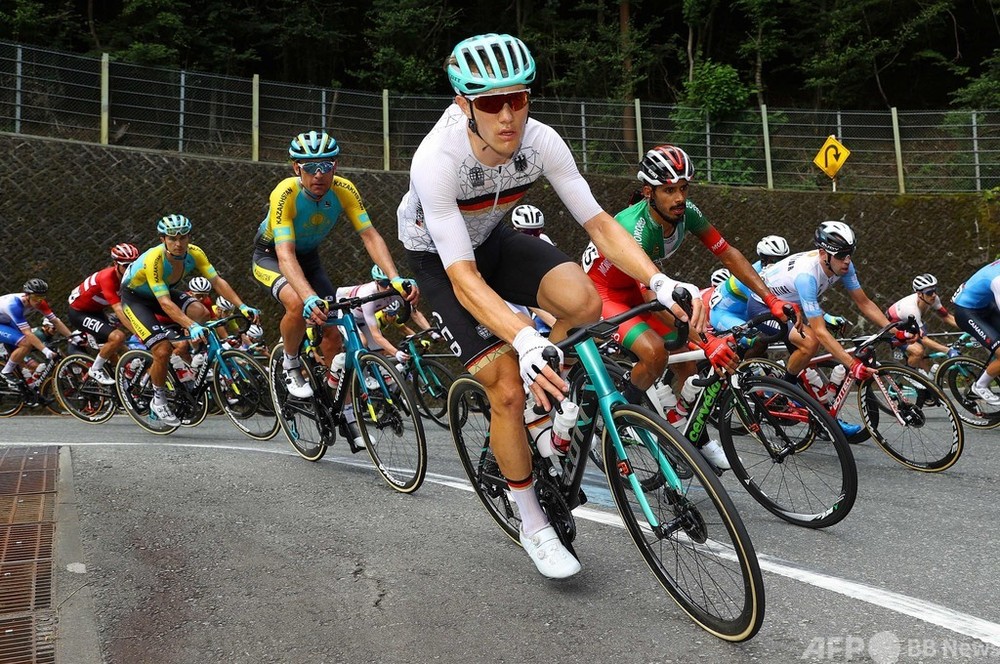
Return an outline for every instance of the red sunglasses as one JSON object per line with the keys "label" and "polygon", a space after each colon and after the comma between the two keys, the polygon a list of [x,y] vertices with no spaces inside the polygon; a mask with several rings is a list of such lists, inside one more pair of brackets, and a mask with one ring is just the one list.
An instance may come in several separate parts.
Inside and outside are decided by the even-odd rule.
{"label": "red sunglasses", "polygon": [[476,110],[491,114],[496,114],[501,112],[505,105],[509,104],[512,111],[518,111],[524,108],[528,104],[530,96],[530,89],[526,89],[514,92],[498,94],[466,96],[466,98],[472,102]]}

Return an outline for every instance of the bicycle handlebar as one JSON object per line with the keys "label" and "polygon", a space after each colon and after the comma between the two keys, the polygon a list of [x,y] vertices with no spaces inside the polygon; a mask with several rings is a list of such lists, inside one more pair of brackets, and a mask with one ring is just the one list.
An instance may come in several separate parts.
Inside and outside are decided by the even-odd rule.
{"label": "bicycle handlebar", "polygon": [[384,291],[378,291],[370,295],[362,297],[344,298],[338,301],[334,297],[328,296],[322,299],[327,303],[328,310],[333,310],[346,311],[353,308],[361,306],[366,303],[383,299],[400,294],[395,289],[389,289]]}
{"label": "bicycle handlebar", "polygon": [[431,327],[414,333],[414,334],[406,336],[403,340],[404,342],[415,341],[421,337],[428,336],[433,333],[441,334],[441,330],[436,325]]}

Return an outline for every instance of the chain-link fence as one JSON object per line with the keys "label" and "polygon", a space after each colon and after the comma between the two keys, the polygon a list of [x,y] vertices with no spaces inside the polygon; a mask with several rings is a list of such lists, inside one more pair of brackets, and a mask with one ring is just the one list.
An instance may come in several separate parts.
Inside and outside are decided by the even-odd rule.
{"label": "chain-link fence", "polygon": [[[404,95],[323,88],[147,67],[0,42],[0,131],[240,159],[283,161],[288,142],[298,131],[326,127],[345,146],[345,160],[351,167],[376,170],[405,170],[416,147],[449,102],[449,97]],[[695,160],[700,182],[819,191],[831,189],[832,181],[811,162],[828,136],[836,136],[852,153],[835,181],[837,190],[863,192],[971,192],[1000,187],[1000,110],[968,111],[876,112],[755,109],[719,123],[693,109],[654,103],[534,98],[531,115],[555,127],[566,140],[584,172],[620,175],[633,170],[644,148],[670,141],[686,148]]]}

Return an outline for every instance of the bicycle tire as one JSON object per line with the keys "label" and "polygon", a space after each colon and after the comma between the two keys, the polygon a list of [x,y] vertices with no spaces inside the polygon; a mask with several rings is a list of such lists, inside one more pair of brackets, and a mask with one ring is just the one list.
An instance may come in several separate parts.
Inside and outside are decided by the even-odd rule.
{"label": "bicycle tire", "polygon": [[447,429],[449,425],[447,414],[448,410],[448,391],[454,380],[454,376],[442,363],[432,359],[422,359],[421,362],[426,378],[413,368],[411,384],[420,411],[439,425]]}
{"label": "bicycle tire", "polygon": [[[951,398],[963,423],[977,429],[989,430],[1000,426],[1000,408],[989,405],[970,393],[970,389],[986,369],[986,364],[978,359],[966,356],[958,356],[944,360],[938,368],[935,378],[935,384]],[[994,379],[991,384],[995,391],[1000,391],[1000,379]]]}
{"label": "bicycle tire", "polygon": [[755,500],[773,514],[790,523],[807,528],[824,528],[840,522],[849,514],[856,500],[858,488],[856,463],[843,431],[829,412],[797,386],[769,376],[742,376],[739,390],[751,409],[751,421],[744,422],[736,403],[738,397],[733,390],[727,390],[720,405],[720,440],[735,476]]}
{"label": "bicycle tire", "polygon": [[369,455],[377,471],[391,488],[401,493],[412,493],[419,489],[426,475],[427,463],[426,439],[421,418],[416,407],[416,399],[408,383],[384,355],[367,352],[360,356],[358,370],[351,385],[355,415]]}
{"label": "bicycle tire", "polygon": [[5,383],[0,386],[0,418],[4,418],[13,417],[23,409],[24,405],[24,401],[22,395],[9,387]]}
{"label": "bicycle tire", "polygon": [[[961,455],[964,444],[964,430],[956,408],[940,389],[916,370],[898,366],[881,366],[878,375],[887,386],[886,393],[879,388],[874,378],[869,378],[861,385],[858,395],[859,407],[875,442],[889,456],[906,467],[923,472],[940,472],[954,465]],[[899,423],[888,403],[890,399],[900,410],[905,422]]]}
{"label": "bicycle tire", "polygon": [[[841,410],[834,415],[835,419],[851,424],[856,424],[860,426],[859,430],[852,434],[845,434],[847,442],[852,445],[861,444],[870,438],[871,434],[862,420],[860,412],[855,412],[852,408],[848,414],[845,409],[851,401],[848,397],[841,406]],[[744,361],[737,367],[737,371],[746,371],[753,375],[765,375],[775,378],[782,379],[786,370],[783,365],[765,358],[753,358]],[[824,373],[824,379],[828,378]],[[801,386],[800,382],[797,386]]]}
{"label": "bicycle tire", "polygon": [[215,367],[213,378],[213,392],[216,401],[238,430],[250,438],[263,441],[272,439],[281,428],[275,412],[266,370],[251,356],[243,351],[227,350],[221,353],[217,364],[225,364],[232,378],[227,378],[219,366]]}
{"label": "bicycle tire", "polygon": [[491,414],[488,398],[482,385],[467,373],[455,378],[449,391],[448,403],[449,427],[461,463],[474,491],[490,516],[510,539],[520,545],[519,535],[521,520],[517,506],[510,494],[507,481],[501,471],[490,446],[490,426]]}
{"label": "bicycle tire", "polygon": [[[621,404],[614,409],[604,432],[603,447],[605,458],[618,459],[609,430],[614,427],[623,441],[627,458],[609,466],[607,477],[613,498],[628,532],[655,577],[680,608],[698,625],[720,639],[737,643],[752,638],[762,626],[765,610],[765,599],[762,575],[753,545],[737,511],[718,478],[699,452],[650,410],[630,404]],[[653,449],[663,452],[668,448],[690,468],[690,477],[674,489],[668,485]],[[629,478],[634,473],[658,522],[658,530],[651,527],[636,499]],[[650,448],[638,440],[640,430],[647,432]]]}
{"label": "bicycle tire", "polygon": [[[126,413],[140,428],[155,435],[168,435],[176,431],[179,425],[171,426],[153,423],[149,418],[150,410],[149,405],[153,395],[152,385],[148,378],[148,369],[154,359],[149,351],[140,349],[131,349],[121,355],[115,369],[116,387],[120,401]],[[166,378],[168,390],[172,389],[172,376],[168,373]]]}
{"label": "bicycle tire", "polygon": [[[284,353],[283,343],[278,343],[272,350],[269,365],[269,383],[272,399],[279,424],[288,441],[299,456],[311,462],[319,461],[325,455],[329,441],[325,440],[318,417],[316,395],[317,387],[310,370],[302,371],[313,390],[315,396],[305,399],[291,397],[284,385],[282,378],[284,371],[282,364]],[[308,360],[299,358],[304,364]]]}
{"label": "bicycle tire", "polygon": [[88,374],[94,358],[82,353],[67,355],[59,361],[53,373],[55,396],[67,413],[77,419],[90,424],[98,424],[108,421],[114,414],[118,403],[114,386],[101,385],[89,378]]}

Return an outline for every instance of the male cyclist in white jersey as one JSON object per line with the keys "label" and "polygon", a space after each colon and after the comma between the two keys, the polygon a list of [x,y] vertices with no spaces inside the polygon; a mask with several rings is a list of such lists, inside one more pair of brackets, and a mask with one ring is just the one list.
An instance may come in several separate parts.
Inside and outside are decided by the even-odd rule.
{"label": "male cyclist in white jersey", "polygon": [[[544,175],[572,215],[601,249],[632,276],[651,286],[660,302],[672,307],[682,320],[688,319],[671,298],[676,282],[659,271],[630,236],[596,201],[564,141],[552,128],[528,116],[531,84],[537,67],[524,43],[510,35],[486,34],[459,42],[444,66],[457,96],[415,152],[410,169],[410,188],[398,207],[399,234],[416,277],[453,351],[484,386],[492,408],[490,443],[522,518],[520,541],[541,575],[562,579],[580,571],[579,562],[559,541],[534,492],[530,451],[524,428],[525,384],[544,408],[565,395],[566,383],[542,358],[543,349],[556,348],[504,302],[543,307],[557,318],[550,337],[564,339],[569,328],[598,320],[602,302],[581,268],[563,252],[540,239],[522,234],[501,221],[531,185]],[[696,299],[690,327],[703,331],[706,313]],[[697,288],[684,284],[695,298]]]}
{"label": "male cyclist in white jersey", "polygon": [[[816,250],[794,254],[764,269],[762,276],[772,293],[791,302],[799,304],[808,325],[788,331],[787,339],[795,347],[786,364],[785,381],[798,383],[798,374],[803,371],[821,346],[847,367],[855,378],[863,381],[873,373],[872,369],[847,353],[827,327],[823,312],[818,300],[824,292],[838,281],[842,281],[852,301],[865,318],[880,327],[890,323],[879,307],[866,295],[859,282],[852,259],[857,246],[855,234],[847,224],[839,221],[823,221],[813,235]],[[768,308],[755,297],[750,297],[747,309],[749,319]],[[841,426],[849,436],[861,430],[859,425],[841,422]],[[906,338],[906,334],[901,330],[897,332],[897,338]]]}
{"label": "male cyclist in white jersey", "polygon": [[907,365],[928,372],[932,364],[927,356],[928,351],[944,353],[949,353],[949,348],[927,336],[927,326],[923,319],[924,315],[933,311],[948,325],[957,329],[956,319],[943,304],[937,293],[938,282],[935,276],[927,272],[915,277],[912,282],[913,293],[897,301],[885,311],[890,321],[905,321],[912,316],[919,330],[915,338],[902,341],[894,340],[893,345],[906,353]]}

